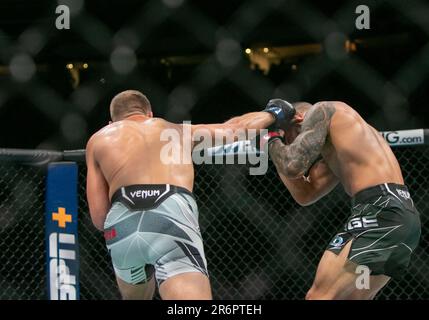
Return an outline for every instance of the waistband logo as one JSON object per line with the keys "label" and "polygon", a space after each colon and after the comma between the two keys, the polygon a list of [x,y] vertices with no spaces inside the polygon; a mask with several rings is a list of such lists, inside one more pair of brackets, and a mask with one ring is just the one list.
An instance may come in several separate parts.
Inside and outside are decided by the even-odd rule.
{"label": "waistband logo", "polygon": [[160,190],[139,190],[131,192],[130,193],[131,197],[134,198],[141,198],[146,199],[144,198],[151,197],[160,196]]}
{"label": "waistband logo", "polygon": [[408,200],[410,199],[410,193],[407,191],[402,190],[400,189],[396,189],[397,192],[399,196],[400,196]]}

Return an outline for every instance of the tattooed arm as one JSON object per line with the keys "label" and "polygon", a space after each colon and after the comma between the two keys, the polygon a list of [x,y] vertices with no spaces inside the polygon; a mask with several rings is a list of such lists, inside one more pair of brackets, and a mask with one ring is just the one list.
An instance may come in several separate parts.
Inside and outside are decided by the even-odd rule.
{"label": "tattooed arm", "polygon": [[273,142],[270,146],[269,151],[271,158],[275,165],[279,173],[288,178],[297,178],[303,176],[306,171],[310,168],[319,155],[325,143],[328,134],[331,119],[335,112],[335,105],[331,102],[319,102],[312,107],[307,113],[303,122],[301,132],[290,145],[286,145],[278,140]]}
{"label": "tattooed arm", "polygon": [[[321,150],[325,143],[329,131],[330,121],[335,111],[335,107],[332,102],[322,102],[315,105],[307,114],[302,125],[302,130],[292,144],[286,145],[278,140],[273,142],[270,146],[269,152],[281,179],[293,197],[300,205],[304,206],[312,204],[330,192],[338,183],[338,179],[332,172],[323,160],[317,162],[313,165],[320,154]],[[303,179],[303,175],[309,170],[308,179]]]}
{"label": "tattooed arm", "polygon": [[[246,134],[248,133],[249,129],[259,130],[270,126],[276,120],[269,112],[252,112],[231,119],[223,123],[213,124],[207,124],[191,125],[191,129],[192,137],[196,139],[193,142],[193,146],[198,145],[201,141],[210,142],[206,147],[215,145],[231,143],[238,140],[243,140],[247,138]],[[223,138],[216,141],[217,137]]]}

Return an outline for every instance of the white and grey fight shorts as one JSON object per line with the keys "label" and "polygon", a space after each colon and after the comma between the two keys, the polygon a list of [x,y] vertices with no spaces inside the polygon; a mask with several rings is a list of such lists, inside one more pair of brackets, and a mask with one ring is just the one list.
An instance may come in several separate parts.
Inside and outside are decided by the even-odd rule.
{"label": "white and grey fight shorts", "polygon": [[106,218],[104,226],[106,244],[110,254],[116,276],[127,283],[134,284],[146,283],[154,274],[158,285],[170,277],[187,272],[200,272],[208,277],[206,257],[204,253],[203,244],[198,222],[198,210],[197,205],[191,192],[184,188],[171,185],[132,185],[123,187],[116,191],[112,197],[112,206]]}

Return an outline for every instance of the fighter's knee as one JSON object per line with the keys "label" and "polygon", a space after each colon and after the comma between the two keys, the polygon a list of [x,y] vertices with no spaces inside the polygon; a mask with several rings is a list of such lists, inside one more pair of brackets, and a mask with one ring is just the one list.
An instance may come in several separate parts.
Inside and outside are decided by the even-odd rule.
{"label": "fighter's knee", "polygon": [[305,297],[305,300],[332,300],[336,297],[329,292],[318,287],[313,285],[308,291]]}
{"label": "fighter's knee", "polygon": [[313,295],[313,290],[311,289],[307,291],[305,298],[305,300],[314,300]]}
{"label": "fighter's knee", "polygon": [[153,299],[153,295],[154,293],[150,290],[144,290],[146,291],[140,290],[142,291],[120,291],[122,300],[151,300]]}
{"label": "fighter's knee", "polygon": [[313,285],[308,291],[305,297],[305,300],[317,300],[321,293],[319,289]]}

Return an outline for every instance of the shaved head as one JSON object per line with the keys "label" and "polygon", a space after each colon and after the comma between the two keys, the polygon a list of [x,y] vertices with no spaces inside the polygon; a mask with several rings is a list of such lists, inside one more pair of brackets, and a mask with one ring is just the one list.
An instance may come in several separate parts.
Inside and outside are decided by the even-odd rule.
{"label": "shaved head", "polygon": [[150,102],[145,95],[138,91],[134,90],[126,90],[116,95],[112,100],[110,106],[110,113],[112,121],[119,121],[124,119],[129,116],[139,114],[146,115],[146,116],[150,115],[152,111]]}

